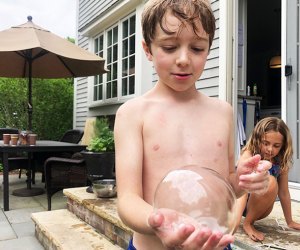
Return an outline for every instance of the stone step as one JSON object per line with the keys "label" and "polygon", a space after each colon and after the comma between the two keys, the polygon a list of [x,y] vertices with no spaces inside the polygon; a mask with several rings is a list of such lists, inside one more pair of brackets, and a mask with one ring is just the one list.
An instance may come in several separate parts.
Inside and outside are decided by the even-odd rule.
{"label": "stone step", "polygon": [[118,215],[116,208],[117,198],[107,199],[109,198],[97,198],[95,194],[86,192],[86,187],[75,188],[64,189],[63,193],[67,198],[67,208],[70,212],[74,214],[79,218],[94,228],[100,233],[104,235],[108,238],[115,244],[123,248],[123,249],[127,249],[128,244],[133,234],[132,230],[128,228],[125,224],[123,224]]}
{"label": "stone step", "polygon": [[62,209],[60,210],[48,211],[33,213],[31,217],[35,224],[35,231],[36,237],[44,247],[47,250],[68,250],[72,249],[81,250],[97,250],[101,249],[106,250],[106,249],[113,250],[121,250],[122,248],[114,244],[106,237],[96,232],[94,228],[81,220],[76,216],[70,212],[66,209]]}

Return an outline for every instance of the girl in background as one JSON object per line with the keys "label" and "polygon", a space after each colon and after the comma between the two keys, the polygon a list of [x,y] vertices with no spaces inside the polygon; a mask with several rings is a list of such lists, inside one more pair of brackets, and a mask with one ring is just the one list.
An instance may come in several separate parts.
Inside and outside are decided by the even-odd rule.
{"label": "girl in background", "polygon": [[278,195],[280,200],[286,222],[289,227],[300,231],[300,224],[292,220],[291,201],[288,185],[288,173],[292,163],[292,158],[293,152],[291,135],[288,127],[281,119],[274,117],[268,117],[259,121],[256,125],[247,143],[242,151],[240,160],[244,160],[256,154],[260,154],[263,160],[267,160],[272,163],[272,167],[269,171],[269,185],[266,193],[263,194],[253,193],[246,194],[238,199],[238,226],[240,222],[242,215],[245,216],[243,224],[243,229],[253,241],[260,241],[264,240],[264,234],[254,228],[255,221],[265,218],[271,213],[275,201]]}

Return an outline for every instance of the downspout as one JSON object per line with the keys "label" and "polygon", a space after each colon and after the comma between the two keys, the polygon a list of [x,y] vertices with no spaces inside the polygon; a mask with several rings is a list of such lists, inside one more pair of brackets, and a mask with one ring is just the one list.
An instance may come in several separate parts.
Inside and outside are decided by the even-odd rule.
{"label": "downspout", "polygon": [[234,0],[219,0],[219,15],[220,19],[219,36],[219,46],[220,50],[219,59],[219,98],[233,104],[234,99],[233,90],[234,86],[233,85],[233,53],[233,20],[234,16],[233,3]]}
{"label": "downspout", "polygon": [[[219,73],[219,98],[226,101],[232,105],[233,109],[234,139],[234,143],[236,144],[238,131],[237,126],[238,98],[237,90],[238,82],[237,84],[238,74],[237,70],[238,52],[237,40],[238,34],[238,0],[220,0],[220,44]],[[235,160],[237,160],[239,156],[239,150],[234,149],[235,155]],[[238,145],[233,145],[236,147]]]}

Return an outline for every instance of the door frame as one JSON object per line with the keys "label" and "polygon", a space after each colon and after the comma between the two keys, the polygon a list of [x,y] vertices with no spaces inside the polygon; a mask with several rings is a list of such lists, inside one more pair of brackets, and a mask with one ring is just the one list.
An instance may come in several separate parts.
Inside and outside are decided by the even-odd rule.
{"label": "door frame", "polygon": [[287,117],[287,79],[285,76],[285,67],[282,66],[287,64],[287,60],[286,56],[287,52],[287,42],[286,44],[287,38],[287,28],[286,30],[287,24],[287,0],[281,0],[281,66],[282,64],[281,71],[281,117],[286,123]]}
{"label": "door frame", "polygon": [[[233,80],[231,84],[228,80],[227,82],[232,93],[232,99],[227,101],[231,101],[233,107],[234,113],[234,119],[237,120],[238,106],[237,95],[238,97],[238,63],[238,40],[239,18],[238,20],[239,2],[242,1],[250,1],[248,0],[233,0],[233,8],[232,12],[228,11],[226,15],[233,15],[232,22],[233,31],[232,34],[233,41],[232,46],[233,46],[232,51],[233,67],[231,72],[227,71]],[[287,123],[287,112],[288,108],[287,97],[287,78],[285,75],[285,65],[288,65],[287,58],[287,17],[287,0],[281,0],[281,66],[282,64],[281,71],[281,118]],[[296,189],[300,189],[300,184],[296,182],[290,181],[289,184],[290,187],[296,187]],[[237,135],[237,128],[235,125],[235,135]],[[226,0],[227,2],[232,0]],[[236,155],[236,159],[239,157]],[[291,119],[297,119],[296,118]]]}

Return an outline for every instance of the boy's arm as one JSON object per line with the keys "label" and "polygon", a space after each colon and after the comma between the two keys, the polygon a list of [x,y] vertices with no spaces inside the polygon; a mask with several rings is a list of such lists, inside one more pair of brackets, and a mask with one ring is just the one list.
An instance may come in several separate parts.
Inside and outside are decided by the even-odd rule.
{"label": "boy's arm", "polygon": [[116,171],[118,203],[118,212],[120,217],[125,224],[135,231],[142,233],[152,233],[151,229],[147,224],[147,219],[152,212],[152,207],[143,200],[142,170],[143,158],[143,145],[141,115],[137,114],[136,108],[133,106],[138,104],[136,103],[129,102],[120,107],[116,115],[114,131],[115,141],[116,163]]}
{"label": "boy's arm", "polygon": [[[232,186],[234,190],[237,197],[238,198],[242,196],[242,195],[246,193],[247,192],[240,187],[239,186],[239,174],[237,172],[237,167],[236,168],[232,162],[230,166],[231,167],[230,172],[230,174],[229,179]],[[242,160],[246,159],[245,154],[243,155],[241,155],[238,161],[238,165],[240,161],[244,161]]]}
{"label": "boy's arm", "polygon": [[[235,154],[234,145],[235,139],[234,135],[233,114],[232,108],[230,106],[230,111],[228,115],[229,121],[228,119],[229,127],[229,149],[228,153],[229,167],[229,181],[237,197],[238,198],[242,196],[245,192],[239,185],[239,174],[236,170],[235,163]],[[242,158],[246,159],[251,157],[252,156],[244,153],[239,160],[239,163]]]}
{"label": "boy's arm", "polygon": [[229,136],[230,134],[229,141],[229,150],[228,154],[229,164],[229,181],[237,197],[240,197],[243,193],[243,191],[239,188],[238,183],[238,176],[236,173],[235,165],[234,163],[235,159],[234,144],[234,131],[233,120],[232,108],[229,117],[230,117],[229,122],[230,126],[229,127]]}

